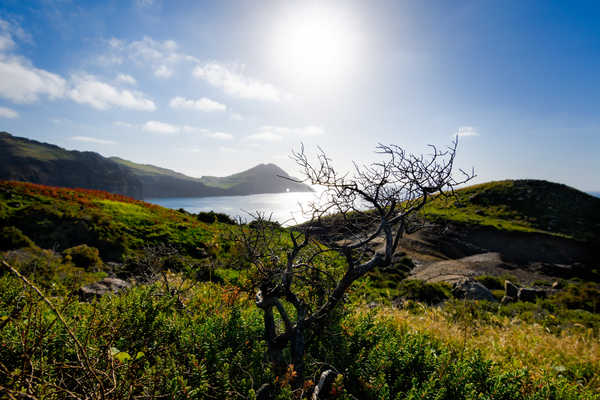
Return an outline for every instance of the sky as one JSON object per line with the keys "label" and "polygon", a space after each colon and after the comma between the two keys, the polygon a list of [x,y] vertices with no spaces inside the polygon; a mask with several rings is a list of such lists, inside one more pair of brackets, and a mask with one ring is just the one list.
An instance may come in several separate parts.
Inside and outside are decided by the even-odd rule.
{"label": "sky", "polygon": [[351,1],[187,1],[145,0],[91,1],[47,0],[37,1],[3,0],[0,6],[0,130],[71,149],[89,151],[169,168],[193,176],[230,174],[270,161],[298,176],[289,154],[303,143],[309,153],[320,146],[343,171],[354,161],[364,164],[378,159],[374,151],[378,143],[399,145],[416,155],[429,152],[427,145],[448,146],[458,134],[457,168],[474,169],[478,182],[514,178],[546,179],[590,191],[600,191],[600,7],[596,1]]}

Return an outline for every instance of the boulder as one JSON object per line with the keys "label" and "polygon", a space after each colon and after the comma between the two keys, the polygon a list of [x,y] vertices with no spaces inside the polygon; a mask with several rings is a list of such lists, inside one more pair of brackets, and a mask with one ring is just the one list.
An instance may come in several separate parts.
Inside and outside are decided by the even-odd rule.
{"label": "boulder", "polygon": [[505,296],[510,297],[515,299],[518,297],[518,293],[519,287],[508,280],[505,280],[504,286],[505,290]]}
{"label": "boulder", "polygon": [[102,296],[109,293],[117,293],[132,286],[129,282],[116,278],[105,278],[92,284],[81,287],[78,292],[79,297],[81,301],[90,301],[94,299]]}
{"label": "boulder", "polygon": [[494,296],[489,289],[488,289],[482,284],[470,278],[463,278],[453,284],[453,288],[452,291],[454,296],[458,298],[474,300],[485,300],[495,302],[497,302],[497,300]]}
{"label": "boulder", "polygon": [[511,297],[504,295],[506,296],[503,296],[500,303],[503,305],[505,305],[516,301],[515,298]]}
{"label": "boulder", "polygon": [[526,288],[520,288],[517,295],[518,300],[526,302],[535,302],[537,298],[545,298],[547,293],[544,289]]}

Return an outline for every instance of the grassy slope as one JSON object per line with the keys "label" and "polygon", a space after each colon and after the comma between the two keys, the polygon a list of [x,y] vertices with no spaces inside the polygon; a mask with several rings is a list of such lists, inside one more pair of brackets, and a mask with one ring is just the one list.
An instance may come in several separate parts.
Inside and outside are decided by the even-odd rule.
{"label": "grassy slope", "polygon": [[167,176],[185,180],[199,182],[211,187],[223,189],[230,189],[238,185],[244,184],[267,176],[278,175],[286,176],[287,174],[278,167],[272,164],[262,164],[239,173],[223,177],[208,176],[204,176],[200,178],[195,178],[167,169],[146,164],[140,164],[136,163],[116,157],[110,159],[129,168],[138,176]]}
{"label": "grassy slope", "polygon": [[[481,318],[477,308],[440,310],[420,306],[415,309],[378,311],[376,316],[360,312],[347,314],[336,329],[342,329],[309,350],[309,361],[327,362],[344,371],[344,387],[360,398],[387,398],[394,394],[404,398],[476,398],[478,392],[485,398],[592,398],[600,388],[597,331],[589,333],[584,326],[555,334],[547,326],[531,325],[523,319],[493,314]],[[275,378],[263,361],[264,347],[260,312],[246,299],[237,295],[237,289],[201,284],[185,294],[186,311],[177,310],[175,298],[159,287],[135,289],[123,296],[103,298],[98,307],[77,302],[64,309],[69,325],[76,328],[76,334],[90,343],[89,351],[94,364],[101,370],[115,369],[118,396],[151,394],[181,399],[218,392],[226,397],[234,391],[246,394],[249,390]],[[205,224],[188,215],[125,197],[97,191],[63,189],[13,182],[0,182],[0,226],[15,225],[42,247],[49,248],[58,243],[60,249],[83,243],[97,246],[105,259],[121,248],[123,255],[148,243],[169,242],[194,255],[196,248],[218,243],[222,254],[227,253],[228,244],[224,237],[230,227],[222,224]],[[0,320],[11,320],[0,333],[0,362],[16,367],[7,374],[0,372],[0,385],[16,388],[29,378],[29,371],[20,369],[21,361],[33,354],[37,374],[46,381],[62,384],[56,368],[47,367],[52,363],[72,363],[73,353],[63,350],[67,345],[52,339],[66,337],[64,329],[35,297],[18,299],[23,285],[6,275],[0,277]],[[509,201],[507,182],[496,182],[465,189],[458,194],[467,205],[453,214],[453,207],[441,208],[436,217],[495,226],[511,229],[546,232],[538,220],[516,219],[516,210],[525,213],[527,209],[494,204],[480,205],[483,200],[471,197],[483,193],[496,199],[499,190]],[[48,333],[47,339],[39,339],[40,347],[33,353],[18,340],[26,330],[34,337]],[[99,349],[112,347],[140,359],[114,361]],[[28,318],[28,311],[11,316],[19,301],[43,312],[35,314],[39,321]],[[584,235],[589,228],[571,229],[565,235]],[[61,310],[68,298],[55,298]],[[547,313],[544,318],[553,324],[556,316]],[[48,388],[34,386],[34,393],[39,394]],[[483,208],[486,213],[483,217],[477,211]],[[526,312],[537,315],[541,310]]]}
{"label": "grassy slope", "polygon": [[0,185],[0,220],[4,226],[15,226],[42,248],[56,248],[60,250],[84,243],[99,248],[102,259],[106,261],[119,261],[130,252],[155,243],[168,243],[180,249],[189,256],[196,256],[230,228],[226,225],[217,223],[213,224],[206,224],[189,215],[122,196],[100,191],[60,188],[24,183],[2,181]]}
{"label": "grassy slope", "polygon": [[475,185],[456,191],[456,198],[446,198],[438,196],[425,206],[423,212],[430,219],[493,227],[503,230],[541,233],[583,240],[594,240],[600,236],[600,199],[564,185],[539,180],[506,180]]}
{"label": "grassy slope", "polygon": [[164,175],[181,179],[193,181],[198,181],[198,178],[193,178],[178,172],[148,164],[141,164],[137,163],[117,157],[111,157],[110,159],[120,164],[129,168],[137,175],[148,175],[152,176],[157,175]]}
{"label": "grassy slope", "polygon": [[61,148],[60,147],[16,137],[4,132],[0,132],[0,146],[11,149],[13,156],[27,158],[37,159],[43,161],[47,161],[65,159],[74,159],[74,153]]}
{"label": "grassy slope", "polygon": [[278,167],[272,164],[262,164],[247,170],[225,177],[203,176],[200,180],[208,186],[220,187],[218,188],[228,189],[240,184],[244,184],[250,180],[254,180],[261,177],[265,170],[269,170],[276,171],[276,174],[286,175],[284,171],[279,169]]}

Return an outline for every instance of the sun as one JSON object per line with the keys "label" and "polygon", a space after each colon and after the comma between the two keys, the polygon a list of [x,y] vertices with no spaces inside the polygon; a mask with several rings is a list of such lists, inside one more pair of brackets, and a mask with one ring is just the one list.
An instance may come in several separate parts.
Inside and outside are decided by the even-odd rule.
{"label": "sun", "polygon": [[280,19],[273,33],[272,61],[290,78],[302,84],[310,82],[318,84],[342,78],[352,71],[356,57],[357,47],[356,32],[350,27],[350,19],[346,13],[333,9],[320,6],[293,10]]}

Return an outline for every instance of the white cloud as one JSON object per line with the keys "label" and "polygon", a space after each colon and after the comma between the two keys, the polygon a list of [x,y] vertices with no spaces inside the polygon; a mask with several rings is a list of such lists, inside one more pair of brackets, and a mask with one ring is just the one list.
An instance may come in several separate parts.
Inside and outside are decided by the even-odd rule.
{"label": "white cloud", "polygon": [[466,136],[479,136],[479,134],[474,127],[470,126],[461,126],[453,136],[465,137]]}
{"label": "white cloud", "polygon": [[185,125],[181,127],[182,132],[187,133],[208,133],[209,131],[207,129],[195,127],[193,126]]}
{"label": "white cloud", "polygon": [[114,121],[113,124],[114,126],[126,128],[135,128],[136,126],[135,124],[127,123],[129,122],[119,121]]}
{"label": "white cloud", "polygon": [[235,121],[242,121],[244,118],[241,114],[237,113],[231,113],[229,118]]}
{"label": "white cloud", "polygon": [[219,149],[220,152],[231,153],[238,153],[239,151],[238,149],[230,147],[222,146],[220,146]]}
{"label": "white cloud", "polygon": [[230,133],[218,132],[212,132],[204,134],[206,135],[206,136],[214,139],[223,140],[231,140],[233,139],[233,135],[229,134]]}
{"label": "white cloud", "polygon": [[[277,136],[282,137],[286,136],[297,137],[309,137],[323,135],[325,132],[324,128],[317,126],[310,126],[295,128],[280,126],[261,126],[257,134],[259,134],[263,137],[273,137]],[[256,135],[250,135],[254,137]]]}
{"label": "white cloud", "polygon": [[0,96],[16,103],[31,103],[37,101],[41,95],[45,95],[52,99],[56,98],[63,97],[66,89],[66,81],[60,76],[41,69],[35,68],[25,59],[18,57],[4,57],[0,55]]}
{"label": "white cloud", "polygon": [[83,142],[98,144],[104,144],[109,145],[116,144],[116,142],[110,140],[106,140],[92,137],[82,136],[75,136],[71,137],[71,139],[72,140]]}
{"label": "white cloud", "polygon": [[243,74],[244,67],[240,66],[228,67],[214,62],[208,63],[203,66],[197,66],[192,73],[196,77],[204,80],[213,86],[221,88],[228,94],[239,98],[269,101],[280,101],[281,93],[276,87],[271,84],[262,82],[256,79],[248,77]]}
{"label": "white cloud", "polygon": [[140,92],[127,90],[120,90],[106,83],[98,81],[93,75],[74,75],[72,79],[74,86],[69,92],[69,97],[76,102],[84,104],[88,104],[97,109],[102,110],[106,110],[113,106],[144,111],[152,111],[156,110],[155,103]]}
{"label": "white cloud", "polygon": [[0,34],[0,52],[6,51],[12,49],[15,45],[15,43],[10,35],[6,34]]}
{"label": "white cloud", "polygon": [[155,69],[154,74],[156,76],[162,78],[168,78],[172,76],[173,72],[171,69],[164,65],[162,65]]}
{"label": "white cloud", "polygon": [[206,112],[217,111],[225,111],[227,107],[225,105],[213,100],[204,97],[196,100],[183,98],[184,97],[176,97],[171,99],[170,104],[170,108],[181,109],[188,109],[202,111]]}
{"label": "white cloud", "polygon": [[163,134],[174,134],[179,132],[181,129],[177,126],[157,121],[149,121],[144,124],[142,128],[144,131]]}
{"label": "white cloud", "polygon": [[33,43],[31,36],[22,29],[18,23],[0,18],[0,51],[4,51],[9,50],[16,46],[15,39],[17,39],[23,42]]}
{"label": "white cloud", "polygon": [[137,83],[136,79],[130,75],[126,74],[119,74],[116,79],[118,82],[134,85]]}
{"label": "white cloud", "polygon": [[274,133],[270,131],[263,131],[265,132],[260,132],[247,136],[248,141],[249,140],[256,141],[273,142],[280,141],[283,139],[283,136]]}
{"label": "white cloud", "polygon": [[10,118],[8,119],[16,118],[19,116],[18,112],[9,108],[4,107],[0,107],[0,117],[5,118]]}
{"label": "white cloud", "polygon": [[184,125],[179,129],[183,132],[189,134],[201,134],[206,137],[219,140],[231,140],[235,137],[231,134],[223,132],[212,132],[206,129],[187,125]]}

